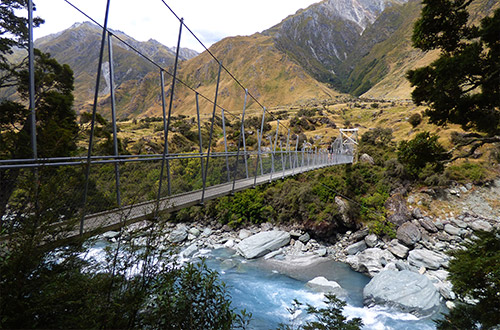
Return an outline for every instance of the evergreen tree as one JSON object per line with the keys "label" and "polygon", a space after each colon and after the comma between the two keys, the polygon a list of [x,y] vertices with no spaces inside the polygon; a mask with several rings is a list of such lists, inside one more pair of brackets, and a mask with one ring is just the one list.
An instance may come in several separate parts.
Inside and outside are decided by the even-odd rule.
{"label": "evergreen tree", "polygon": [[477,233],[477,237],[474,241],[466,242],[463,249],[458,249],[451,252],[452,258],[449,265],[449,278],[453,285],[453,290],[457,294],[459,303],[443,320],[436,321],[439,330],[458,329],[491,329],[500,326],[500,230],[489,232],[483,232]]}
{"label": "evergreen tree", "polygon": [[411,96],[417,105],[426,104],[430,107],[425,114],[429,116],[430,122],[439,125],[450,123],[459,124],[466,130],[472,129],[487,135],[474,135],[464,145],[474,144],[467,156],[473,153],[476,148],[485,143],[500,142],[500,9],[496,10],[492,16],[482,19],[479,25],[468,24],[469,15],[467,9],[473,0],[424,0],[421,17],[415,24],[412,39],[414,46],[425,51],[440,50],[440,57],[428,66],[409,71],[407,77],[415,88]]}
{"label": "evergreen tree", "polygon": [[[27,9],[27,1],[23,0],[2,1],[0,8],[0,37],[0,64],[1,68],[0,87],[5,88],[15,86],[20,96],[21,101],[3,100],[0,104],[0,159],[20,159],[32,157],[30,136],[31,126],[29,122],[29,111],[26,106],[29,95],[29,75],[25,60],[20,63],[9,63],[8,55],[12,53],[15,47],[26,48],[28,41],[27,19],[16,15],[19,10]],[[48,54],[35,49],[35,99],[38,153],[38,157],[70,156],[76,149],[76,136],[78,132],[78,126],[76,122],[76,114],[73,109],[73,73],[69,66],[60,64]],[[0,218],[6,213],[6,206],[16,186],[20,171],[19,169],[0,170]],[[36,18],[35,26],[41,24],[43,20]]]}

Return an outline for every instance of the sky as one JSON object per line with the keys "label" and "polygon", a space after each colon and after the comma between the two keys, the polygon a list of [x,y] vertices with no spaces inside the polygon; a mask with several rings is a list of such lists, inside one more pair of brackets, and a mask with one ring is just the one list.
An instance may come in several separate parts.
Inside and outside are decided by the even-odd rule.
{"label": "sky", "polygon": [[[184,23],[203,43],[208,48],[212,44],[228,36],[248,35],[265,30],[277,24],[283,19],[299,10],[319,1],[318,0],[172,0],[111,0],[108,27],[115,30],[119,30],[138,40],[143,41],[154,39],[169,47],[176,46],[179,29],[179,21],[168,9],[165,3],[176,13],[179,18],[184,18]],[[43,18],[46,22],[40,27],[35,29],[34,34],[35,39],[40,37],[67,29],[75,23],[89,20],[63,0],[33,0],[36,7],[35,15]],[[103,26],[107,0],[67,0]],[[181,47],[191,48],[199,52],[204,50],[203,46],[184,28],[181,40]]]}

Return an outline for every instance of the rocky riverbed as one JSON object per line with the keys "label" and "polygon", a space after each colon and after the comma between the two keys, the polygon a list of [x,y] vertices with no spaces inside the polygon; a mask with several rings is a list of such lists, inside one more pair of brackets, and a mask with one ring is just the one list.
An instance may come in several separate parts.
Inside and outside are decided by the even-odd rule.
{"label": "rocky riverbed", "polygon": [[[364,302],[366,306],[385,305],[420,316],[427,316],[437,312],[444,301],[448,308],[453,308],[455,296],[451,283],[447,279],[449,258],[446,253],[449,249],[457,249],[464,241],[472,239],[476,231],[500,228],[500,220],[495,209],[491,207],[488,201],[495,202],[495,194],[499,192],[500,180],[496,180],[491,186],[475,189],[471,187],[446,190],[441,197],[431,197],[451,200],[462,207],[461,213],[456,216],[450,211],[444,216],[436,216],[422,210],[420,202],[428,196],[428,191],[411,194],[404,200],[399,196],[394,197],[393,203],[395,212],[390,215],[398,225],[395,238],[379,237],[365,228],[336,235],[334,243],[320,242],[312,238],[311,234],[293,226],[278,226],[266,223],[237,230],[213,222],[209,224],[196,223],[182,224],[167,224],[163,244],[173,244],[179,246],[180,258],[190,258],[202,249],[230,248],[247,259],[261,259],[263,265],[287,274],[296,273],[330,259],[348,264],[356,271],[363,273],[373,278],[364,290]],[[331,291],[342,297],[342,289],[335,283],[324,278],[315,278],[308,286],[325,291]],[[104,236],[111,240],[119,234],[108,231]],[[137,228],[145,224],[139,223],[131,226]]]}

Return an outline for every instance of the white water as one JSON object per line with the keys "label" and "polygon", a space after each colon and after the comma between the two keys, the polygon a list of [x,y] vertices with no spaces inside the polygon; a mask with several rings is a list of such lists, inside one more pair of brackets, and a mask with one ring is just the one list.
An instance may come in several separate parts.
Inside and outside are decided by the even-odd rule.
{"label": "white water", "polygon": [[[387,330],[392,329],[422,330],[435,329],[434,323],[428,318],[420,319],[411,314],[399,312],[390,308],[383,307],[365,308],[362,303],[362,291],[365,285],[369,282],[369,278],[353,271],[345,264],[329,261],[297,274],[293,274],[294,278],[269,269],[263,268],[259,261],[247,261],[234,255],[234,251],[225,249],[211,251],[208,265],[219,271],[223,280],[229,287],[232,296],[233,306],[237,309],[245,309],[253,314],[251,325],[251,329],[275,329],[279,323],[289,323],[290,315],[286,309],[292,306],[292,300],[296,299],[302,303],[321,307],[325,296],[321,293],[313,291],[304,285],[307,281],[317,276],[323,276],[338,283],[348,292],[347,305],[344,310],[344,314],[349,318],[360,317],[363,321],[364,325],[363,329]],[[306,317],[305,312],[297,317],[302,320]]]}
{"label": "white water", "polygon": [[[430,317],[420,319],[411,314],[399,312],[391,308],[378,306],[373,308],[363,307],[362,298],[363,287],[370,281],[368,277],[351,270],[348,265],[332,261],[328,261],[293,274],[282,274],[257,260],[246,260],[236,255],[232,249],[219,249],[217,250],[199,250],[193,259],[178,258],[181,263],[192,261],[202,256],[207,258],[207,265],[219,272],[223,281],[227,284],[231,297],[233,307],[237,310],[245,309],[253,314],[250,329],[276,329],[280,323],[290,323],[291,318],[287,308],[291,308],[294,298],[304,304],[310,304],[318,307],[323,305],[324,295],[305,286],[306,282],[318,276],[323,276],[330,280],[336,281],[348,294],[346,299],[347,305],[344,309],[344,315],[349,318],[360,317],[364,324],[363,329],[386,330],[427,330],[436,329]],[[105,255],[103,247],[108,244],[102,241],[94,245],[84,257],[103,261]],[[295,319],[298,323],[308,318],[305,312],[298,312]],[[440,315],[433,315],[434,319]]]}

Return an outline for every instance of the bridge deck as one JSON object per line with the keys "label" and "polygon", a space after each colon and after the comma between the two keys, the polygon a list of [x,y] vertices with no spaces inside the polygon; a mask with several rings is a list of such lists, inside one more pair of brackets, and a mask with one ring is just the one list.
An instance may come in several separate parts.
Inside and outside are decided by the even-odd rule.
{"label": "bridge deck", "polygon": [[[161,199],[157,209],[157,201],[151,201],[124,207],[92,215],[86,216],[84,220],[84,233],[89,234],[95,232],[115,229],[127,224],[133,223],[154,216],[156,212],[163,213],[176,211],[186,207],[200,204],[202,199],[202,189],[190,192],[167,197]],[[334,162],[327,164],[305,166],[274,173],[262,175],[245,179],[235,180],[234,193],[258,185],[259,185],[301,173],[326,167],[343,164],[352,163],[352,156],[345,155],[337,158]],[[204,200],[210,200],[233,193],[233,182],[221,184],[212,186],[206,188],[204,196]],[[79,231],[76,230],[67,234],[65,238],[72,238],[79,235]]]}

